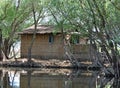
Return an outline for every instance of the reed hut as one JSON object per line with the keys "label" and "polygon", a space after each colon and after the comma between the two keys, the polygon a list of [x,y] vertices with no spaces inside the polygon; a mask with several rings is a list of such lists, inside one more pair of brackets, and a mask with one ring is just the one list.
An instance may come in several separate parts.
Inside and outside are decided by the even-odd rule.
{"label": "reed hut", "polygon": [[[61,32],[62,31],[59,31],[52,26],[48,25],[39,25],[37,26],[36,37],[32,48],[32,52],[31,54],[32,58],[43,59],[62,59],[69,58],[66,56],[66,52],[65,47],[67,44],[63,40],[63,36]],[[30,45],[31,41],[33,37],[34,29],[35,31],[34,26],[32,26],[27,28],[21,32],[19,32],[19,33],[21,37],[21,58],[26,58],[28,54],[28,48]],[[72,53],[75,54],[76,57],[80,58],[84,58],[88,57],[88,53],[87,53],[89,50],[88,46],[86,46],[86,43],[87,39],[83,39],[83,38],[81,39],[77,37],[76,36],[76,40],[72,41],[75,43],[73,44],[72,45]],[[65,33],[66,39],[68,39],[69,43],[70,36],[67,36],[69,35]]]}

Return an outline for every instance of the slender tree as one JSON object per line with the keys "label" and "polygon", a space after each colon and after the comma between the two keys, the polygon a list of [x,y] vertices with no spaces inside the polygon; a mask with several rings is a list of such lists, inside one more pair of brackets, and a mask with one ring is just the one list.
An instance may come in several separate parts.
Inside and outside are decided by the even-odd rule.
{"label": "slender tree", "polygon": [[34,28],[33,35],[31,40],[30,45],[28,48],[28,64],[31,64],[32,59],[31,61],[32,55],[31,50],[32,52],[32,47],[36,38],[37,27],[39,22],[40,22],[40,20],[44,18],[44,13],[43,15],[44,12],[43,5],[42,1],[39,1],[39,0],[35,2],[33,1],[31,1],[31,7],[33,16],[33,20]]}
{"label": "slender tree", "polygon": [[2,45],[2,30],[0,28],[0,60],[1,62],[3,58],[2,53],[2,49],[1,51]]}

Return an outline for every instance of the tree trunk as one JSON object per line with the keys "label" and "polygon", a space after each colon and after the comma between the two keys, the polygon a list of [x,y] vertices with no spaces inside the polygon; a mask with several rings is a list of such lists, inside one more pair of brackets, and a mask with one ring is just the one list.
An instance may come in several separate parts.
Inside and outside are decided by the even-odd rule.
{"label": "tree trunk", "polygon": [[31,55],[32,47],[34,43],[36,37],[36,33],[34,33],[29,47],[28,50],[28,61],[29,65],[31,62],[31,58],[32,56]]}
{"label": "tree trunk", "polygon": [[10,48],[12,44],[9,44],[9,39],[5,39],[3,43],[4,44],[3,48],[3,52],[5,56],[6,59],[9,59]]}
{"label": "tree trunk", "polygon": [[36,36],[37,27],[37,23],[38,23],[36,19],[36,15],[34,14],[36,14],[34,4],[32,2],[32,9],[34,21],[34,26],[35,30],[34,30],[32,39],[29,47],[28,48],[28,64],[31,64],[32,59],[31,61],[31,55],[32,47],[34,43]]}
{"label": "tree trunk", "polygon": [[3,59],[2,52],[2,30],[0,28],[0,61],[4,60]]}
{"label": "tree trunk", "polygon": [[120,73],[119,70],[118,63],[119,65],[119,63],[116,52],[114,49],[114,48],[111,49],[112,55],[112,59],[114,72],[115,74],[115,78],[119,78],[119,74],[120,76],[119,72]]}

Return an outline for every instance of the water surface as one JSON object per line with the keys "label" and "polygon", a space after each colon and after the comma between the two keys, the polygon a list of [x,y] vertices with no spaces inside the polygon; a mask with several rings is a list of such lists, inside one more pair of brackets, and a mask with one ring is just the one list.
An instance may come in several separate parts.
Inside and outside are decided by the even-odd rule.
{"label": "water surface", "polygon": [[[113,80],[115,79],[110,79],[106,80],[106,78],[102,77],[100,77],[99,73],[101,72],[95,71],[87,71],[67,69],[30,69],[26,68],[26,69],[5,68],[1,68],[0,73],[0,88],[110,88],[111,84],[111,83],[115,82]],[[117,87],[113,87],[111,88],[115,88]],[[119,86],[118,88],[120,88]]]}

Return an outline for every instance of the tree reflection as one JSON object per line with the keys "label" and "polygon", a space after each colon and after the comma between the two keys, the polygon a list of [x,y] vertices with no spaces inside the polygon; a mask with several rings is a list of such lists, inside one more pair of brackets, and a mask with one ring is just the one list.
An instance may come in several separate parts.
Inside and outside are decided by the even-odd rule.
{"label": "tree reflection", "polygon": [[99,79],[99,83],[98,86],[100,86],[96,88],[120,88],[120,79],[112,78],[113,77],[109,78],[111,77],[108,78],[104,77],[100,77]]}
{"label": "tree reflection", "polygon": [[28,81],[28,88],[31,88],[31,75],[32,71],[30,70],[27,71]]}
{"label": "tree reflection", "polygon": [[120,79],[114,79],[113,85],[110,87],[115,88],[120,88]]}
{"label": "tree reflection", "polygon": [[95,85],[95,88],[97,88],[97,80],[98,72],[92,72],[92,75],[94,75],[90,77],[89,82],[89,88],[93,88],[93,85]]}
{"label": "tree reflection", "polygon": [[97,77],[98,73],[97,72],[93,72],[93,73],[87,71],[83,71],[79,69],[75,70],[73,70],[71,74],[70,74],[65,82],[65,88],[79,88],[77,87],[82,88],[80,87],[89,88],[98,88],[96,87]]}
{"label": "tree reflection", "polygon": [[[16,69],[15,71],[7,71],[7,72],[5,72],[5,76],[4,77],[5,79],[4,80],[6,80],[6,82],[4,84],[7,83],[7,87],[5,87],[5,88],[19,88],[20,87],[20,82],[19,83],[20,79],[19,79],[20,75]],[[6,86],[6,85],[5,86]],[[4,87],[3,87],[4,88]]]}
{"label": "tree reflection", "polygon": [[67,80],[65,82],[65,88],[72,88],[72,84],[73,78],[78,77],[79,73],[80,73],[79,70],[72,70],[72,71],[68,76]]}
{"label": "tree reflection", "polygon": [[12,78],[12,88],[14,88],[14,82],[17,71],[17,69],[14,73],[13,77]]}
{"label": "tree reflection", "polygon": [[10,88],[10,83],[9,79],[8,72],[3,72],[3,77],[2,75],[3,79],[2,81],[3,83],[3,88]]}

